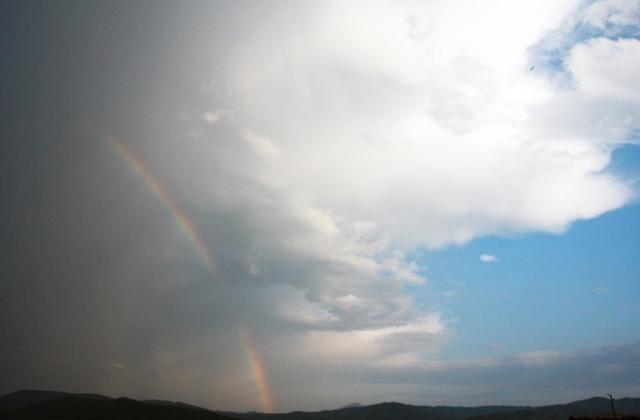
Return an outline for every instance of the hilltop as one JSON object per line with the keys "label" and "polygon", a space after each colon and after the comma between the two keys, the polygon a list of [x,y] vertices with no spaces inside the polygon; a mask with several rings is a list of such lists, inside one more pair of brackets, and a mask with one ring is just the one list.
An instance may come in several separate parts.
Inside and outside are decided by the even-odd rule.
{"label": "hilltop", "polygon": [[[35,419],[50,418],[76,420],[89,418],[98,420],[115,419],[161,419],[229,420],[233,419],[248,420],[508,420],[566,420],[571,417],[607,418],[610,412],[609,403],[606,398],[596,397],[569,403],[535,407],[521,406],[491,406],[469,407],[439,406],[422,406],[388,402],[364,406],[353,404],[339,409],[310,412],[301,411],[271,414],[254,412],[248,413],[218,412],[180,402],[157,400],[145,400],[139,401],[128,398],[114,398],[97,394],[76,394],[52,391],[21,390],[0,397],[0,418],[9,420],[16,419]],[[615,401],[618,416],[627,419],[640,420],[640,398],[622,398]]]}

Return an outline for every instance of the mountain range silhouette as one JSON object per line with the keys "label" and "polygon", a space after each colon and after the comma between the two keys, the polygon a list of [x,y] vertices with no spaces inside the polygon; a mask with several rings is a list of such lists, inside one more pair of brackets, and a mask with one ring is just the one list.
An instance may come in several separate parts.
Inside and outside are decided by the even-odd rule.
{"label": "mountain range silhouette", "polygon": [[[514,420],[566,420],[571,417],[596,419],[611,418],[609,400],[600,396],[569,403],[536,407],[522,406],[490,406],[468,407],[442,406],[421,406],[404,404],[396,402],[386,402],[364,406],[354,403],[339,409],[310,412],[299,411],[273,414],[252,412],[248,413],[223,412],[215,411],[184,403],[160,400],[136,400],[128,398],[114,398],[97,394],[77,394],[53,391],[21,390],[0,397],[0,419],[67,419],[71,420],[88,419],[104,420],[109,419],[135,420],[142,419],[160,419],[228,420],[232,419],[251,420]],[[640,398],[621,398],[614,401],[619,420],[640,420]]]}

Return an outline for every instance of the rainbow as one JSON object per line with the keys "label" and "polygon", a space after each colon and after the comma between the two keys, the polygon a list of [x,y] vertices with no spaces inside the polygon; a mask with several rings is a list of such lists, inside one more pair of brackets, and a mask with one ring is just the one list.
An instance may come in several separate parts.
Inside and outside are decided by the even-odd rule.
{"label": "rainbow", "polygon": [[[112,138],[108,141],[113,149],[144,182],[164,206],[182,232],[193,246],[203,263],[211,273],[216,273],[219,277],[223,277],[215,262],[213,255],[205,244],[194,224],[180,207],[167,189],[144,163],[129,147]],[[253,377],[260,399],[263,412],[273,412],[273,398],[266,371],[257,348],[254,343],[248,328],[241,325],[240,331]]]}
{"label": "rainbow", "polygon": [[194,246],[198,254],[206,267],[212,272],[216,272],[216,266],[212,254],[205,245],[194,225],[184,212],[178,205],[169,192],[154,175],[132,151],[123,144],[115,140],[110,140],[114,149],[129,165],[163,204],[173,218],[175,222],[187,238]]}
{"label": "rainbow", "polygon": [[249,332],[246,328],[241,328],[240,331],[244,341],[247,354],[253,375],[254,381],[258,389],[261,401],[263,411],[269,413],[273,412],[273,400],[268,378],[267,373],[262,362],[257,348]]}

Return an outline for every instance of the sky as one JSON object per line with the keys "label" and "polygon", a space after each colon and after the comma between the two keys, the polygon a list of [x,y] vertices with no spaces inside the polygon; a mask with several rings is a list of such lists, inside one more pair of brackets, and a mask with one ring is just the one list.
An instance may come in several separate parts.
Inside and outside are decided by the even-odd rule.
{"label": "sky", "polygon": [[183,401],[221,410],[262,411],[316,410],[388,401],[430,405],[543,404],[564,402],[599,395],[640,397],[640,147],[640,0],[482,1],[109,1],[27,1],[3,2],[0,7],[1,139],[0,168],[0,394],[28,388]]}

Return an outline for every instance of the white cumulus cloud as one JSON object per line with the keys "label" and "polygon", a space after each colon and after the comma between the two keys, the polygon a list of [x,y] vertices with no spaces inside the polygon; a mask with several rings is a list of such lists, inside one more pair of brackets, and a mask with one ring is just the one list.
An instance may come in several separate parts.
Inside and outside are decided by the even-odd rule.
{"label": "white cumulus cloud", "polygon": [[[235,316],[210,316],[191,346],[194,360],[206,358],[197,350],[212,342],[223,342],[209,371],[193,366],[188,375],[206,375],[245,393],[244,403],[255,400],[243,360],[233,349],[238,339],[229,326],[237,316],[253,332],[277,395],[288,395],[285,408],[314,407],[325,396],[343,389],[366,367],[396,369],[439,365],[432,360],[453,334],[451,324],[439,310],[419,301],[407,290],[427,284],[426,269],[411,259],[412,251],[466,243],[481,236],[540,231],[561,234],[575,221],[592,218],[625,205],[634,197],[628,184],[607,171],[614,150],[639,128],[640,109],[635,95],[639,57],[636,39],[594,39],[571,43],[556,70],[540,64],[531,72],[532,47],[576,13],[576,1],[495,2],[329,2],[268,7],[257,4],[255,12],[239,12],[232,28],[216,51],[211,80],[204,81],[206,104],[186,122],[185,137],[199,118],[197,141],[149,139],[146,149],[154,162],[161,162],[161,176],[200,231],[202,239],[216,259],[218,271],[201,277],[228,290],[229,294],[194,294],[190,310],[212,306]],[[329,377],[331,384],[311,398],[299,395],[304,382],[295,372],[307,372],[319,383]],[[175,346],[153,359],[158,366],[178,366],[186,346]],[[550,354],[528,354],[518,363],[546,361]],[[482,253],[481,262],[498,262],[497,256]]]}
{"label": "white cumulus cloud", "polygon": [[[174,176],[184,198],[202,215],[213,249],[223,249],[234,283],[259,317],[264,336],[278,337],[263,343],[264,358],[277,370],[283,348],[287,348],[287,366],[298,365],[321,376],[363,365],[416,367],[444,346],[451,334],[451,326],[438,310],[416,304],[404,285],[425,285],[424,269],[407,257],[416,246],[431,249],[468,242],[483,235],[541,231],[560,234],[574,221],[592,218],[625,205],[634,196],[627,183],[607,171],[613,150],[637,130],[640,110],[632,93],[637,83],[637,40],[597,39],[575,42],[566,49],[560,69],[544,68],[544,62],[529,72],[535,46],[562,24],[579,20],[572,14],[585,12],[574,2],[427,2],[368,2],[334,2],[265,10],[262,19],[253,21],[239,43],[217,58],[216,83],[206,83],[211,103],[231,115],[205,131],[197,150],[187,151],[189,172],[178,160]],[[278,389],[292,389],[296,379],[280,371],[273,379]],[[499,262],[496,255],[481,254],[483,263]],[[522,360],[534,362],[549,356],[533,354]],[[616,62],[616,70],[606,71],[606,62]],[[244,282],[261,287],[254,289],[238,286]]]}

